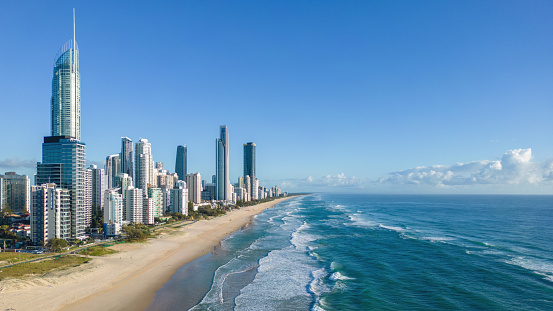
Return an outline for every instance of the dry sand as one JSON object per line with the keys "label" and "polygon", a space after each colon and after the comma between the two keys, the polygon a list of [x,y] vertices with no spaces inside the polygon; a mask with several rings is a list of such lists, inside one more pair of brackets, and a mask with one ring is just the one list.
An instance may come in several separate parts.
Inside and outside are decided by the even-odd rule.
{"label": "dry sand", "polygon": [[121,244],[111,247],[121,252],[103,257],[96,257],[90,262],[75,268],[50,273],[42,277],[29,277],[22,280],[18,279],[0,281],[0,311],[11,308],[19,310],[144,310],[150,305],[154,298],[156,291],[162,287],[180,267],[212,251],[213,247],[217,246],[223,238],[246,225],[254,215],[286,199],[284,198],[230,212],[223,216],[208,220],[202,220],[175,230],[171,230],[147,242],[138,244]]}

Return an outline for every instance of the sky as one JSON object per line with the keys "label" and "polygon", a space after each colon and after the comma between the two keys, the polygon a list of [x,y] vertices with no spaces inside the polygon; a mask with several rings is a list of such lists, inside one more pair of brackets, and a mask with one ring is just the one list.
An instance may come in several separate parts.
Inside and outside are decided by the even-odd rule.
{"label": "sky", "polygon": [[165,168],[173,172],[177,145],[188,145],[188,172],[200,172],[207,181],[215,172],[215,142],[222,124],[229,126],[231,183],[243,173],[243,143],[254,142],[257,146],[257,174],[262,186],[278,185],[290,192],[313,191],[376,193],[479,193],[553,194],[553,1],[188,1],[0,1],[0,118],[4,128],[0,143],[0,173],[10,171],[32,176],[40,159],[43,136],[49,136],[51,84],[54,57],[63,44],[72,38],[72,8],[76,9],[76,38],[80,51],[82,141],[86,142],[87,161],[102,166],[106,156],[120,152],[120,137],[128,136],[135,142],[144,137],[151,142],[154,160],[164,162]]}

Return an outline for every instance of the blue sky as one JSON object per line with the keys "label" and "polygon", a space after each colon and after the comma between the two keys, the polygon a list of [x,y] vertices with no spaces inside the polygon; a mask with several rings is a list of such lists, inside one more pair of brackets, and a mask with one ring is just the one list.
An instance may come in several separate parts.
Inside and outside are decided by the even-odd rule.
{"label": "blue sky", "polygon": [[154,158],[173,172],[176,145],[188,144],[188,171],[199,171],[206,180],[215,172],[215,140],[221,123],[229,127],[231,175],[233,182],[242,172],[242,144],[251,141],[257,143],[257,171],[263,185],[282,185],[289,191],[317,191],[391,193],[553,193],[553,18],[553,1],[166,1],[162,2],[62,1],[0,1],[0,113],[4,130],[0,151],[0,171],[34,174],[35,161],[40,161],[42,137],[49,135],[52,66],[57,50],[72,37],[72,7],[76,8],[76,35],[80,50],[82,114],[82,139],[87,145],[87,160],[103,163],[105,156],[120,152],[120,136],[151,141]]}

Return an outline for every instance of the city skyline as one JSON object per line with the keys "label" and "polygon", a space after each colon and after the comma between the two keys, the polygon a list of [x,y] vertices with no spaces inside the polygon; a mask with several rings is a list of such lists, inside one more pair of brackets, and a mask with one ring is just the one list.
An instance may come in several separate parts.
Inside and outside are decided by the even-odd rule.
{"label": "city skyline", "polygon": [[[399,7],[371,3],[353,4],[324,3],[312,7],[290,2],[276,4],[256,3],[205,5],[189,3],[169,3],[153,7],[140,3],[121,18],[127,23],[115,24],[113,18],[124,10],[123,5],[105,3],[106,7],[83,4],[76,6],[78,34],[87,51],[80,66],[83,81],[82,115],[83,141],[87,141],[87,158],[102,168],[106,157],[120,152],[119,137],[146,138],[152,143],[152,158],[171,168],[176,145],[188,145],[188,171],[200,171],[207,181],[214,174],[212,138],[218,125],[226,124],[234,131],[230,146],[230,182],[242,173],[242,144],[252,141],[259,145],[257,166],[263,186],[279,185],[290,191],[340,191],[439,193],[551,193],[553,148],[548,139],[552,133],[552,69],[549,13],[553,12],[552,4],[532,2],[523,5],[508,1],[501,4],[467,4],[430,2],[423,6],[406,3]],[[17,49],[6,49],[1,52],[3,74],[2,109],[14,124],[27,124],[5,139],[0,155],[0,173],[12,171],[31,177],[40,158],[40,140],[49,133],[43,117],[51,94],[51,54],[70,36],[72,4],[61,4],[55,8],[33,1],[31,7],[3,2],[0,19],[4,47],[18,46],[22,37],[30,48],[18,52],[28,66],[16,69],[7,60],[15,58]],[[160,73],[169,77],[182,72],[182,79],[153,81],[154,69],[143,57],[164,46],[167,38],[177,38],[171,44],[183,55]],[[199,117],[175,126],[179,131],[157,130],[153,127],[137,127],[148,119],[160,128],[174,123],[181,110]],[[106,55],[108,46],[128,56],[131,50],[137,55],[126,60],[116,56],[118,67]],[[103,82],[108,71],[118,87]],[[215,62],[203,75],[199,69],[209,61]],[[240,12],[240,21],[228,12]],[[384,32],[372,31],[371,27],[383,27]],[[278,61],[270,64],[264,53]],[[93,21],[106,19],[105,26]],[[208,27],[201,20],[214,21]],[[419,16],[407,13],[418,9]],[[219,44],[227,44],[228,50],[220,48]],[[268,39],[259,37],[264,30]],[[133,64],[142,64],[137,72]],[[328,146],[323,154],[320,146]]]}

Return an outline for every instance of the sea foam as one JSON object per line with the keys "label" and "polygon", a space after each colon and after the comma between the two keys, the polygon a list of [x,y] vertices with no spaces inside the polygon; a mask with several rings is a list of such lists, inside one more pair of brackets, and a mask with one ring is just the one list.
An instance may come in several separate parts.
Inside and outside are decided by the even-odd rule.
{"label": "sea foam", "polygon": [[543,260],[524,258],[526,257],[517,257],[505,262],[509,264],[515,265],[534,272],[540,275],[544,276],[544,279],[553,282],[553,263],[547,262],[541,261]]}
{"label": "sea foam", "polygon": [[333,281],[344,280],[352,280],[355,278],[348,277],[344,275],[343,275],[339,272],[335,272],[328,278]]}

